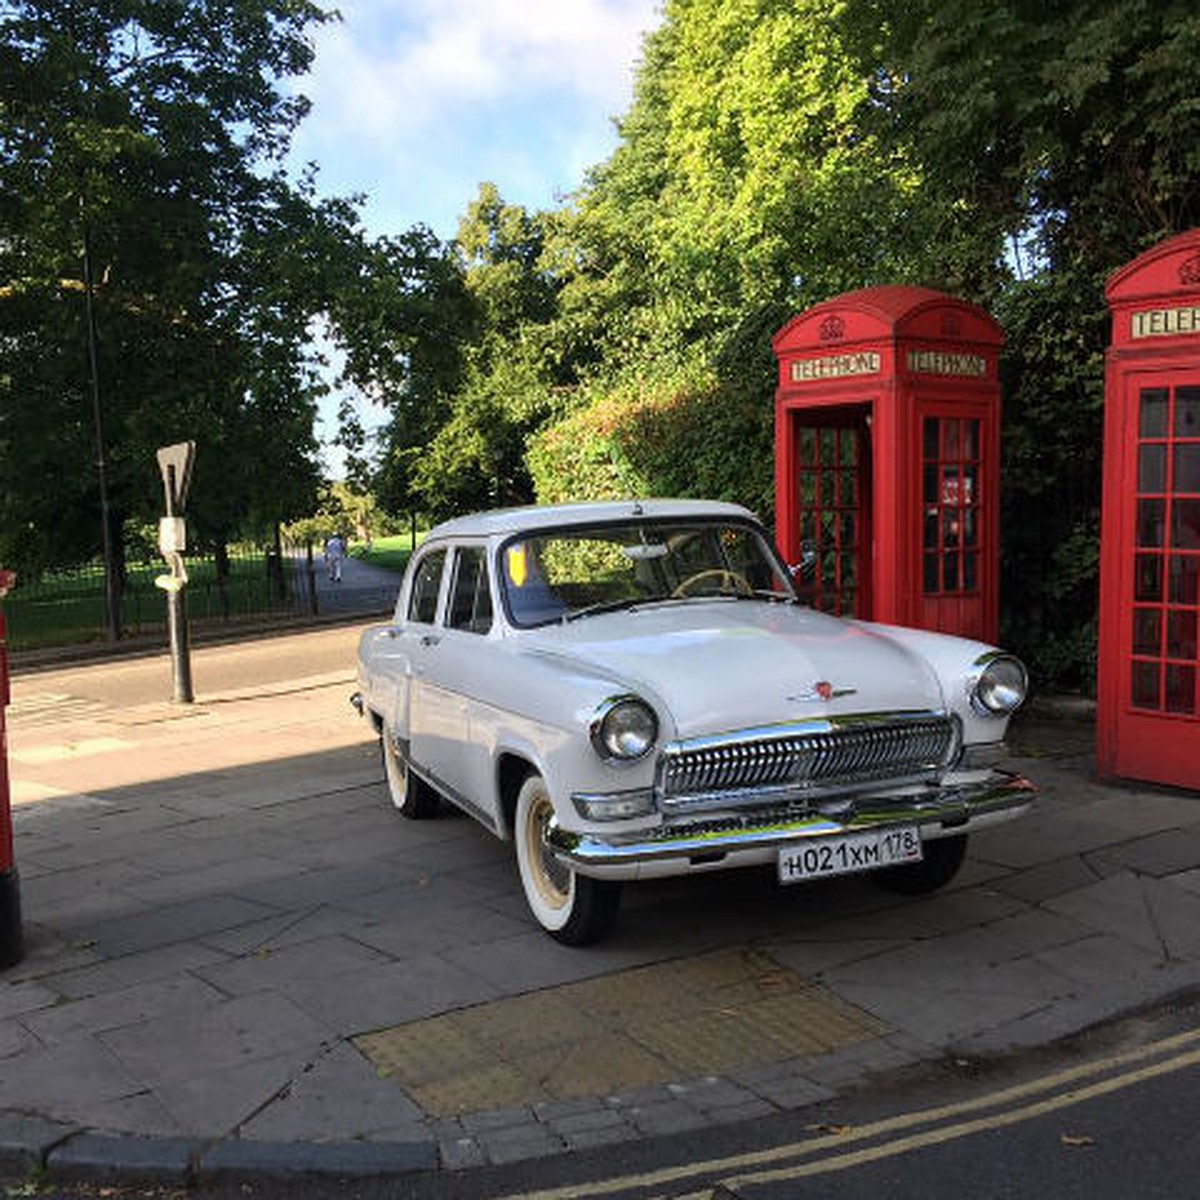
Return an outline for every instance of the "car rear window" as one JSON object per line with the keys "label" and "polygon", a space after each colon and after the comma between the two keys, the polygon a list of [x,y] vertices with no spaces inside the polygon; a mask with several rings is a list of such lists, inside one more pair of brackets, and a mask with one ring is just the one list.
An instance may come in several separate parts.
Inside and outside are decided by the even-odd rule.
{"label": "car rear window", "polygon": [[441,580],[446,554],[445,549],[428,552],[416,565],[410,595],[408,613],[409,619],[417,623],[434,624],[437,614],[437,605]]}

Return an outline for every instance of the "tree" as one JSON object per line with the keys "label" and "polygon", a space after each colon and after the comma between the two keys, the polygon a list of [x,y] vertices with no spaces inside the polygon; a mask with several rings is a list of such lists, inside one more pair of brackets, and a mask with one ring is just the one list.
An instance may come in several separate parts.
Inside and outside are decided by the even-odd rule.
{"label": "tree", "polygon": [[381,437],[381,463],[371,475],[363,436],[344,407],[341,439],[353,455],[353,478],[363,487],[369,482],[385,508],[399,512],[419,507],[415,471],[425,448],[451,416],[452,398],[464,377],[466,348],[477,333],[479,316],[452,248],[441,243],[428,229],[417,227],[400,236],[361,241],[361,255],[333,290],[330,309],[331,337],[346,356],[339,383],[356,388],[390,410],[391,418]]}
{"label": "tree", "polygon": [[191,437],[199,443],[194,498],[199,528],[218,540],[249,519],[279,521],[307,505],[317,483],[311,420],[320,384],[305,346],[315,295],[288,287],[298,269],[296,247],[310,245],[316,228],[348,230],[354,215],[344,206],[316,204],[311,188],[291,186],[277,164],[307,103],[282,89],[281,80],[307,70],[312,52],[305,31],[329,15],[305,0],[88,0],[13,0],[0,11],[0,367],[0,528],[6,530],[0,554],[29,566],[74,559],[97,550],[97,440],[90,402],[89,333],[95,357],[114,540],[127,517],[155,515],[161,506],[154,447]]}
{"label": "tree", "polygon": [[922,199],[938,216],[945,262],[960,258],[962,247],[974,248],[976,261],[963,280],[977,291],[1007,283],[1009,264],[998,261],[997,242],[1015,238],[1036,269],[1057,270],[1087,263],[1098,280],[1154,241],[1200,222],[1200,111],[1196,106],[1200,21],[1191,5],[1174,0],[1111,4],[1080,0],[1050,8],[1024,0],[981,6],[962,0],[914,5],[888,0],[851,0],[856,25],[874,31],[874,52],[882,61],[875,113],[893,137],[907,145],[923,172]]}
{"label": "tree", "polygon": [[389,346],[387,373],[379,366],[367,372],[394,413],[385,435],[385,456],[375,483],[383,502],[440,517],[468,509],[532,499],[532,483],[524,461],[527,435],[561,407],[565,372],[549,350],[548,326],[557,311],[558,279],[546,264],[546,225],[542,216],[505,203],[495,186],[484,182],[461,222],[455,243],[441,252],[430,242],[422,259],[413,263],[407,287],[393,289],[394,305],[384,318],[386,335],[373,344]]}
{"label": "tree", "polygon": [[871,282],[917,279],[921,272],[922,231],[913,211],[919,175],[900,149],[870,125],[871,72],[846,34],[846,5],[790,0],[676,0],[666,6],[666,23],[647,40],[633,106],[619,126],[623,138],[609,161],[595,170],[576,200],[577,276],[563,287],[566,303],[603,296],[619,285],[621,302],[645,309],[643,342],[655,357],[704,340],[714,354],[731,334],[759,312],[801,308],[838,291]]}
{"label": "tree", "polygon": [[874,119],[922,167],[921,201],[937,234],[930,248],[931,273],[944,284],[990,307],[1006,329],[1003,518],[1005,636],[1030,660],[1039,679],[1088,688],[1092,683],[1096,610],[1104,351],[1109,336],[1103,285],[1111,272],[1160,239],[1200,223],[1200,20],[1191,4],[1137,0],[1117,5],[1080,0],[1050,8],[1025,1],[980,6],[963,0],[918,5],[852,0],[853,19],[878,66]]}

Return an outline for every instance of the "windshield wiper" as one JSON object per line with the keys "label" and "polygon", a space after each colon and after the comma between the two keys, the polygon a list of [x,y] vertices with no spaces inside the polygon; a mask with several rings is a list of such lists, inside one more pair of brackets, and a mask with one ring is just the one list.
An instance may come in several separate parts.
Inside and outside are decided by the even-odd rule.
{"label": "windshield wiper", "polygon": [[799,603],[798,598],[793,595],[769,589],[756,589],[751,593],[740,592],[736,593],[738,599],[761,599],[779,603]]}
{"label": "windshield wiper", "polygon": [[752,592],[736,590],[717,591],[683,596],[664,595],[635,597],[624,597],[619,599],[599,601],[565,613],[560,619],[560,623],[567,624],[583,617],[621,611],[631,611],[637,607],[701,600],[765,600],[775,603],[798,604],[799,600],[794,596],[767,589],[758,589]]}
{"label": "windshield wiper", "polygon": [[561,619],[562,623],[569,623],[582,617],[605,613],[632,609],[638,605],[654,601],[636,597],[625,597],[620,599],[600,601],[566,612]]}
{"label": "windshield wiper", "polygon": [[697,592],[687,596],[669,597],[674,600],[765,600],[775,603],[798,603],[796,597],[788,594],[768,589],[756,589],[750,592],[739,589],[728,589],[719,591]]}

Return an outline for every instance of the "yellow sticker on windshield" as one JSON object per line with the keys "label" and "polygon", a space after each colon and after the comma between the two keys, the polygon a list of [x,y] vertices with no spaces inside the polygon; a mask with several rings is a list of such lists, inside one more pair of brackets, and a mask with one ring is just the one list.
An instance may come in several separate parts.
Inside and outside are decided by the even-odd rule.
{"label": "yellow sticker on windshield", "polygon": [[517,543],[507,548],[507,570],[509,578],[516,587],[523,587],[528,577],[528,566],[526,548],[524,544]]}

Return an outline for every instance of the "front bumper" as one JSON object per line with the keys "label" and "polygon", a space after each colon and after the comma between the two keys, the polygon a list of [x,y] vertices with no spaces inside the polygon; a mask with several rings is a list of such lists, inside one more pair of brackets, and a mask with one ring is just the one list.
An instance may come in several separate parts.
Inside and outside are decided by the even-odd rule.
{"label": "front bumper", "polygon": [[853,798],[833,813],[748,813],[715,820],[670,824],[629,835],[569,831],[555,825],[547,833],[549,845],[560,860],[587,876],[629,879],[767,862],[776,857],[780,848],[804,840],[916,824],[926,840],[963,833],[1018,816],[1029,807],[1038,789],[1023,777],[1005,772],[997,772],[977,783],[935,788],[903,796]]}

